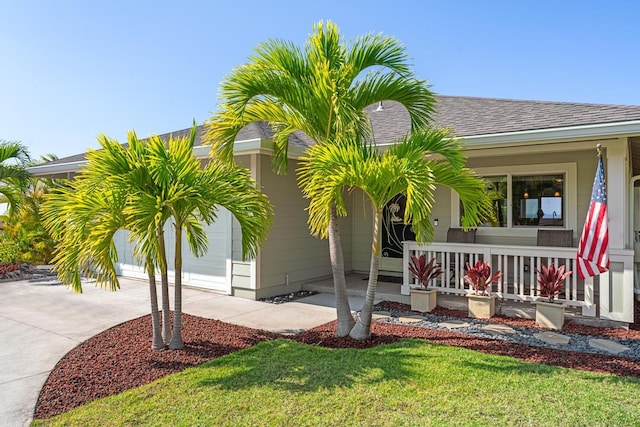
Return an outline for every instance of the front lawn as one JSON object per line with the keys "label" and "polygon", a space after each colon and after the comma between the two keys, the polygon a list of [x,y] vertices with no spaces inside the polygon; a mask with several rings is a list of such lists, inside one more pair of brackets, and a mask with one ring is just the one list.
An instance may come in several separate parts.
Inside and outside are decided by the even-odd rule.
{"label": "front lawn", "polygon": [[246,426],[272,425],[281,426],[326,425],[330,426],[525,425],[584,425],[595,426],[636,425],[640,423],[639,380],[523,362],[509,357],[489,355],[455,347],[436,345],[413,339],[363,350],[323,348],[281,339],[262,343],[115,396],[95,401],[54,418],[34,422],[36,426],[58,425],[63,426],[157,425]]}

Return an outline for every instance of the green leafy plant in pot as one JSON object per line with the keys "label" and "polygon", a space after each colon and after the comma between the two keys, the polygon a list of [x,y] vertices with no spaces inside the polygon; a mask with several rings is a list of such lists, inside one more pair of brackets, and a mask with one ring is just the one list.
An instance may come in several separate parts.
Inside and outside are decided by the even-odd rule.
{"label": "green leafy plant in pot", "polygon": [[421,285],[419,288],[413,288],[410,290],[411,298],[411,307],[413,311],[430,312],[437,306],[437,291],[434,289],[428,289],[433,280],[441,275],[443,272],[435,257],[428,261],[426,255],[423,254],[418,257],[412,256],[408,266],[409,271],[412,275]]}

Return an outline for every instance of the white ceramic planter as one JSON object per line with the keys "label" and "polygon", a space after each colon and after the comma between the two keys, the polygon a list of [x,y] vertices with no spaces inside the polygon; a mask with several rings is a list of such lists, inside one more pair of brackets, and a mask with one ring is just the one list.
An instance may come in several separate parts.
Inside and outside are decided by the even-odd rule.
{"label": "white ceramic planter", "polygon": [[418,288],[410,290],[411,298],[411,310],[415,311],[424,312],[431,312],[437,305],[437,291],[433,289],[421,289]]}
{"label": "white ceramic planter", "polygon": [[468,316],[472,318],[479,318],[484,319],[493,317],[495,314],[495,304],[496,296],[485,296],[481,295],[467,294],[468,306]]}
{"label": "white ceramic planter", "polygon": [[536,306],[536,325],[544,328],[557,330],[561,330],[563,326],[565,317],[564,313],[565,307],[563,304],[540,301],[533,302]]}

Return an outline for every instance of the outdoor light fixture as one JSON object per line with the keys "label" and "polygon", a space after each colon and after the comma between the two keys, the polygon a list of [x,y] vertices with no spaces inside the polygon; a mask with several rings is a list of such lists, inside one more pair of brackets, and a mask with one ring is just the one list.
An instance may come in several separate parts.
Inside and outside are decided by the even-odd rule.
{"label": "outdoor light fixture", "polygon": [[528,191],[525,190],[523,197],[526,199],[530,198],[529,197],[529,195]]}
{"label": "outdoor light fixture", "polygon": [[439,225],[439,221],[438,218],[435,218],[433,222],[434,222],[434,226],[438,226]]}
{"label": "outdoor light fixture", "polygon": [[384,111],[384,107],[383,106],[382,101],[380,101],[377,107],[374,111],[378,112],[380,111]]}

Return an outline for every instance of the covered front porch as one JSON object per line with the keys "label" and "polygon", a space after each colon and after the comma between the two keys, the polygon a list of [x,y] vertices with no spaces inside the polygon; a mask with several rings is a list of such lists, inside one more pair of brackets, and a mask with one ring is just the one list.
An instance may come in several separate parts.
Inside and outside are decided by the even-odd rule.
{"label": "covered front porch", "polygon": [[[463,281],[465,262],[474,263],[479,260],[490,262],[493,270],[503,271],[503,277],[492,289],[492,293],[498,297],[496,312],[510,317],[535,318],[535,307],[531,302],[536,300],[538,293],[535,270],[543,263],[547,265],[553,263],[557,266],[565,265],[567,271],[575,271],[576,248],[568,247],[521,246],[511,245],[454,243],[435,242],[424,246],[407,240],[404,244],[403,268],[402,277],[392,280],[387,276],[380,275],[375,299],[405,303],[410,303],[409,289],[417,284],[408,271],[407,267],[411,256],[425,254],[429,258],[435,258],[443,267],[443,273],[433,285],[438,291],[438,305],[452,309],[467,310],[466,294],[470,291]],[[611,249],[611,270],[606,274],[582,280],[574,273],[567,280],[558,301],[567,305],[566,318],[586,324],[609,326],[614,325],[623,326],[633,322],[634,306],[629,294],[633,294],[633,272],[634,250]],[[354,273],[346,276],[349,296],[364,297],[368,275]],[[333,293],[333,280],[329,278],[304,284],[303,289],[329,293]],[[355,311],[361,307],[352,307]]]}

